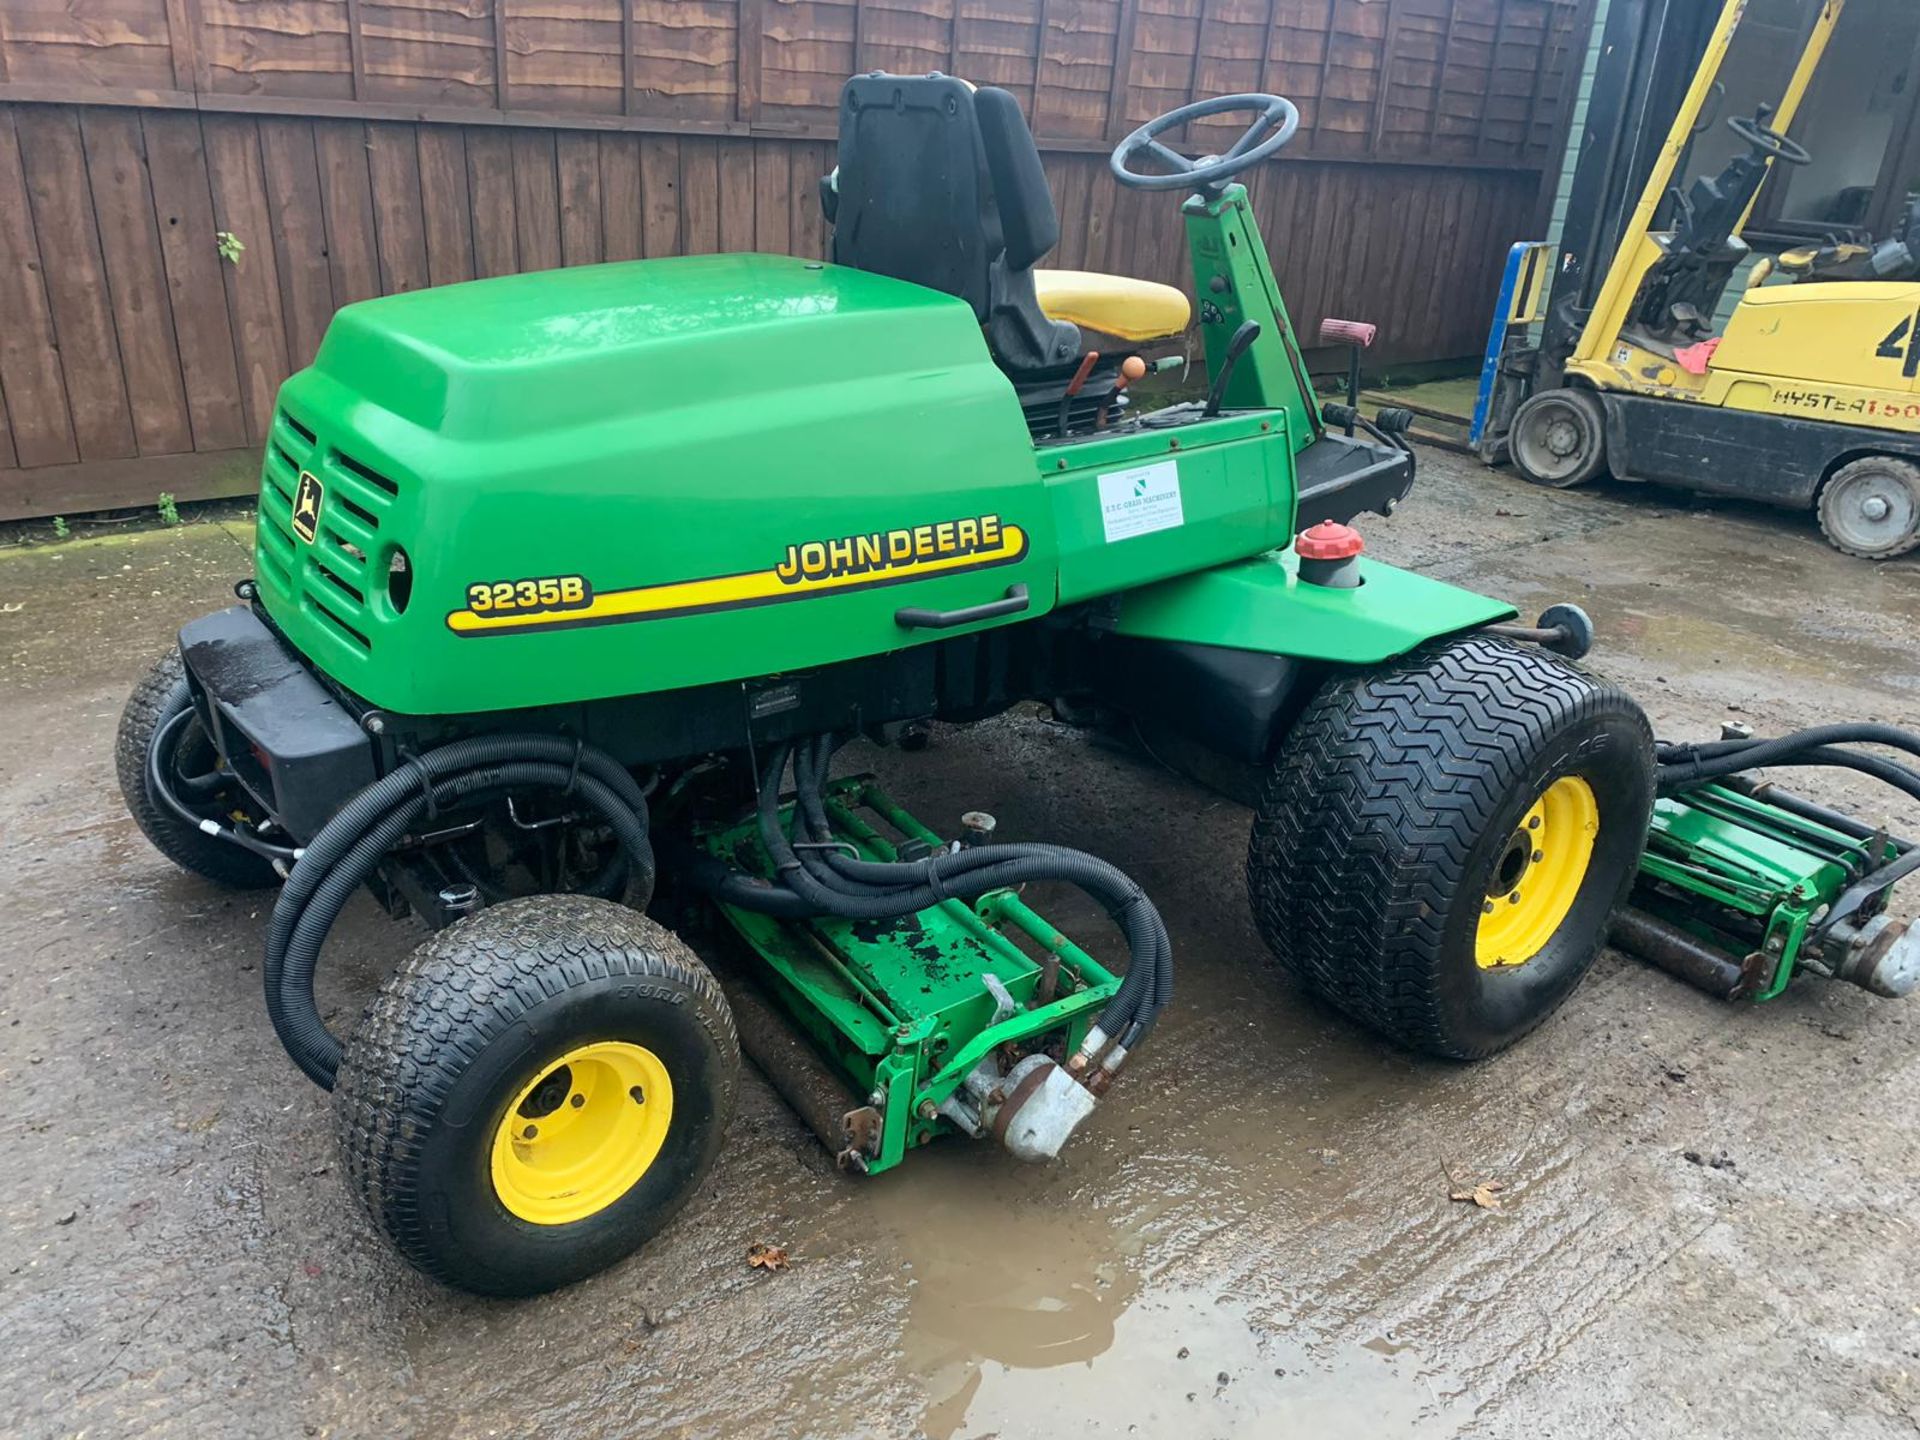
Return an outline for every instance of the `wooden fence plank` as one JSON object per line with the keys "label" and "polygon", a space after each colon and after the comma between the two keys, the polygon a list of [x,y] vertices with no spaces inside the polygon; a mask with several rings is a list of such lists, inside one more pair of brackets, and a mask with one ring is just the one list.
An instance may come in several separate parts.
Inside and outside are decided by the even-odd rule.
{"label": "wooden fence plank", "polygon": [[336,304],[326,242],[317,153],[311,121],[262,118],[259,127],[262,160],[290,365],[295,370],[311,363]]}
{"label": "wooden fence plank", "polygon": [[643,232],[643,195],[639,136],[630,134],[604,134],[598,137],[605,260],[624,261],[640,259],[645,255]]}
{"label": "wooden fence plank", "polygon": [[454,127],[420,126],[418,136],[418,157],[429,284],[437,285],[467,281],[475,277],[472,209],[470,201],[465,131]]}
{"label": "wooden fence plank", "polygon": [[[42,269],[79,460],[127,457],[137,453],[122,363],[114,326],[91,194],[84,182],[85,164],[77,110],[64,107],[22,106],[13,108],[33,225],[41,251],[61,258]],[[8,315],[27,313],[9,306],[0,306]],[[29,207],[21,205],[20,218],[26,220]],[[10,203],[0,192],[0,209]]]}
{"label": "wooden fence plank", "polygon": [[121,355],[124,363],[132,421],[141,455],[191,450],[193,438],[187,410],[178,345],[171,314],[141,136],[139,112],[89,109],[82,112],[82,135]]}
{"label": "wooden fence plank", "polygon": [[648,136],[640,141],[643,209],[642,237],[645,257],[650,258],[680,254],[679,142],[673,138]]}
{"label": "wooden fence plank", "polygon": [[44,283],[41,257],[33,231],[11,106],[0,110],[0,313],[8,318],[0,327],[0,396],[4,396],[14,461],[23,466],[42,466],[74,461],[78,455],[57,355],[53,315]]}
{"label": "wooden fence plank", "polygon": [[792,145],[790,154],[792,210],[793,219],[791,249],[793,254],[810,258],[829,258],[827,228],[819,197],[820,178],[835,164],[833,153],[823,145],[805,143]]}
{"label": "wooden fence plank", "polygon": [[755,245],[755,182],[753,141],[729,139],[717,142],[719,154],[718,183],[719,221],[719,252],[737,253],[752,251]]}
{"label": "wooden fence plank", "polygon": [[254,494],[258,488],[259,452],[249,449],[208,454],[188,453],[50,465],[34,469],[9,471],[0,478],[0,522],[58,514],[73,515],[102,510],[138,507],[151,516],[157,495],[166,491],[182,502]]}
{"label": "wooden fence plank", "polygon": [[754,249],[762,253],[780,254],[788,252],[791,236],[793,200],[789,145],[783,142],[762,140],[754,145]]}
{"label": "wooden fence plank", "polygon": [[367,144],[370,190],[374,216],[376,250],[382,294],[390,294],[423,288],[430,283],[416,127],[392,122],[369,122]]}
{"label": "wooden fence plank", "polygon": [[519,269],[517,236],[518,232],[511,135],[499,131],[475,130],[468,135],[466,145],[471,212],[471,230],[476,277],[485,278],[514,273]]}
{"label": "wooden fence plank", "polygon": [[314,123],[314,140],[319,166],[321,199],[335,306],[341,306],[381,294],[380,267],[376,249],[366,124],[352,121],[319,121]]}
{"label": "wooden fence plank", "polygon": [[708,137],[692,137],[682,140],[680,198],[682,213],[682,254],[713,254],[719,247],[719,175],[716,142]]}
{"label": "wooden fence plank", "polygon": [[511,143],[516,229],[519,254],[519,269],[524,272],[556,268],[562,263],[554,132],[547,131],[523,131],[514,133]]}
{"label": "wooden fence plank", "polygon": [[278,383],[290,370],[275,246],[257,123],[248,117],[206,116],[202,120],[216,227],[238,237],[246,247],[237,263],[222,268],[234,333],[234,348],[249,441],[260,445],[267,434]]}
{"label": "wooden fence plank", "polygon": [[219,251],[199,116],[188,112],[147,112],[142,121],[160,245],[194,449],[208,451],[232,448],[247,443],[247,427],[239,392],[232,327]]}
{"label": "wooden fence plank", "polygon": [[557,135],[558,188],[562,263],[566,265],[595,264],[606,258],[603,226],[599,138],[589,132],[565,131]]}

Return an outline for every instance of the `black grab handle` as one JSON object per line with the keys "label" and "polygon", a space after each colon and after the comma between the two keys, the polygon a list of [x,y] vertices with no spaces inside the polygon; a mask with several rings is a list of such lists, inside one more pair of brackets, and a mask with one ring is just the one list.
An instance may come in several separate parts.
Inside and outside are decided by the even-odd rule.
{"label": "black grab handle", "polygon": [[1015,584],[1008,587],[1005,598],[954,610],[938,611],[915,607],[903,607],[895,612],[896,624],[905,629],[946,629],[1023,612],[1029,607],[1029,592],[1026,584]]}

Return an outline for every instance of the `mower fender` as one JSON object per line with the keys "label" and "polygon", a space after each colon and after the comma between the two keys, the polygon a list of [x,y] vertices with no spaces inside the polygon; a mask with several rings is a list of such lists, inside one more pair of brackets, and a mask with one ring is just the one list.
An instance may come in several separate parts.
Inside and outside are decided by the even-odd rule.
{"label": "mower fender", "polygon": [[1503,602],[1365,558],[1359,561],[1362,583],[1352,588],[1333,588],[1300,581],[1297,557],[1289,549],[1175,578],[1124,595],[1113,632],[1131,638],[1218,647],[1292,659],[1364,666],[1397,657],[1430,640],[1515,617],[1517,611]]}

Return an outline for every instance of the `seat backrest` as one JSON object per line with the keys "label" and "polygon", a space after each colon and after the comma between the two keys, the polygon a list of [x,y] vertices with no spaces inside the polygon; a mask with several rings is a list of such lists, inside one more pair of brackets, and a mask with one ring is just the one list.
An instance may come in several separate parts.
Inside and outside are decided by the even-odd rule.
{"label": "seat backrest", "polygon": [[938,289],[967,301],[984,324],[996,300],[995,261],[1010,271],[1025,271],[1058,241],[1058,222],[1034,142],[1014,98],[1002,89],[979,89],[943,74],[909,77],[875,73],[848,80],[841,101],[832,259],[840,263]]}

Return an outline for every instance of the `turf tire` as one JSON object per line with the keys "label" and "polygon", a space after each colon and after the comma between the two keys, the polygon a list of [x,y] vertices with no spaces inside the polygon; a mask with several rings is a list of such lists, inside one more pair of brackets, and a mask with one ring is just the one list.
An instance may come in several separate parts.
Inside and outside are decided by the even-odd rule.
{"label": "turf tire", "polygon": [[[150,843],[177,866],[229,889],[256,889],[278,884],[279,878],[267,858],[194,828],[165,806],[152,794],[147,775],[147,758],[170,695],[183,673],[183,663],[177,648],[160,657],[137,686],[125,705],[118,729],[115,758],[119,786],[128,811]],[[200,772],[210,770],[215,757],[197,718],[185,727],[173,763],[188,762],[186,768]]]}
{"label": "turf tire", "polygon": [[[526,1296],[565,1286],[618,1262],[651,1238],[685,1205],[714,1163],[732,1112],[740,1061],[733,1019],[716,980],[684,943],[650,919],[608,901],[576,896],[536,896],[492,906],[426,939],[381,988],[345,1049],[334,1092],[337,1136],[348,1182],[379,1229],[420,1271],[448,1285],[488,1296]],[[664,1062],[674,1083],[673,1118],[660,1154],[630,1189],[599,1212],[563,1225],[532,1224],[509,1211],[494,1190],[489,1161],[494,1135],[516,1093],[551,1059],[596,1039],[643,1043]]]}
{"label": "turf tire", "polygon": [[[1478,1059],[1510,1045],[1544,1021],[1576,987],[1600,949],[1610,917],[1634,880],[1654,796],[1651,733],[1641,709],[1620,689],[1539,648],[1486,636],[1469,636],[1424,648],[1402,659],[1332,679],[1317,693],[1284,741],[1261,790],[1249,847],[1247,878],[1256,925],[1277,962],[1319,996],[1361,1023],[1415,1051],[1455,1059]],[[1600,806],[1600,824],[1591,860],[1567,915],[1538,954],[1520,966],[1482,969],[1474,957],[1479,915],[1499,856],[1538,795],[1566,774],[1585,778]]]}

